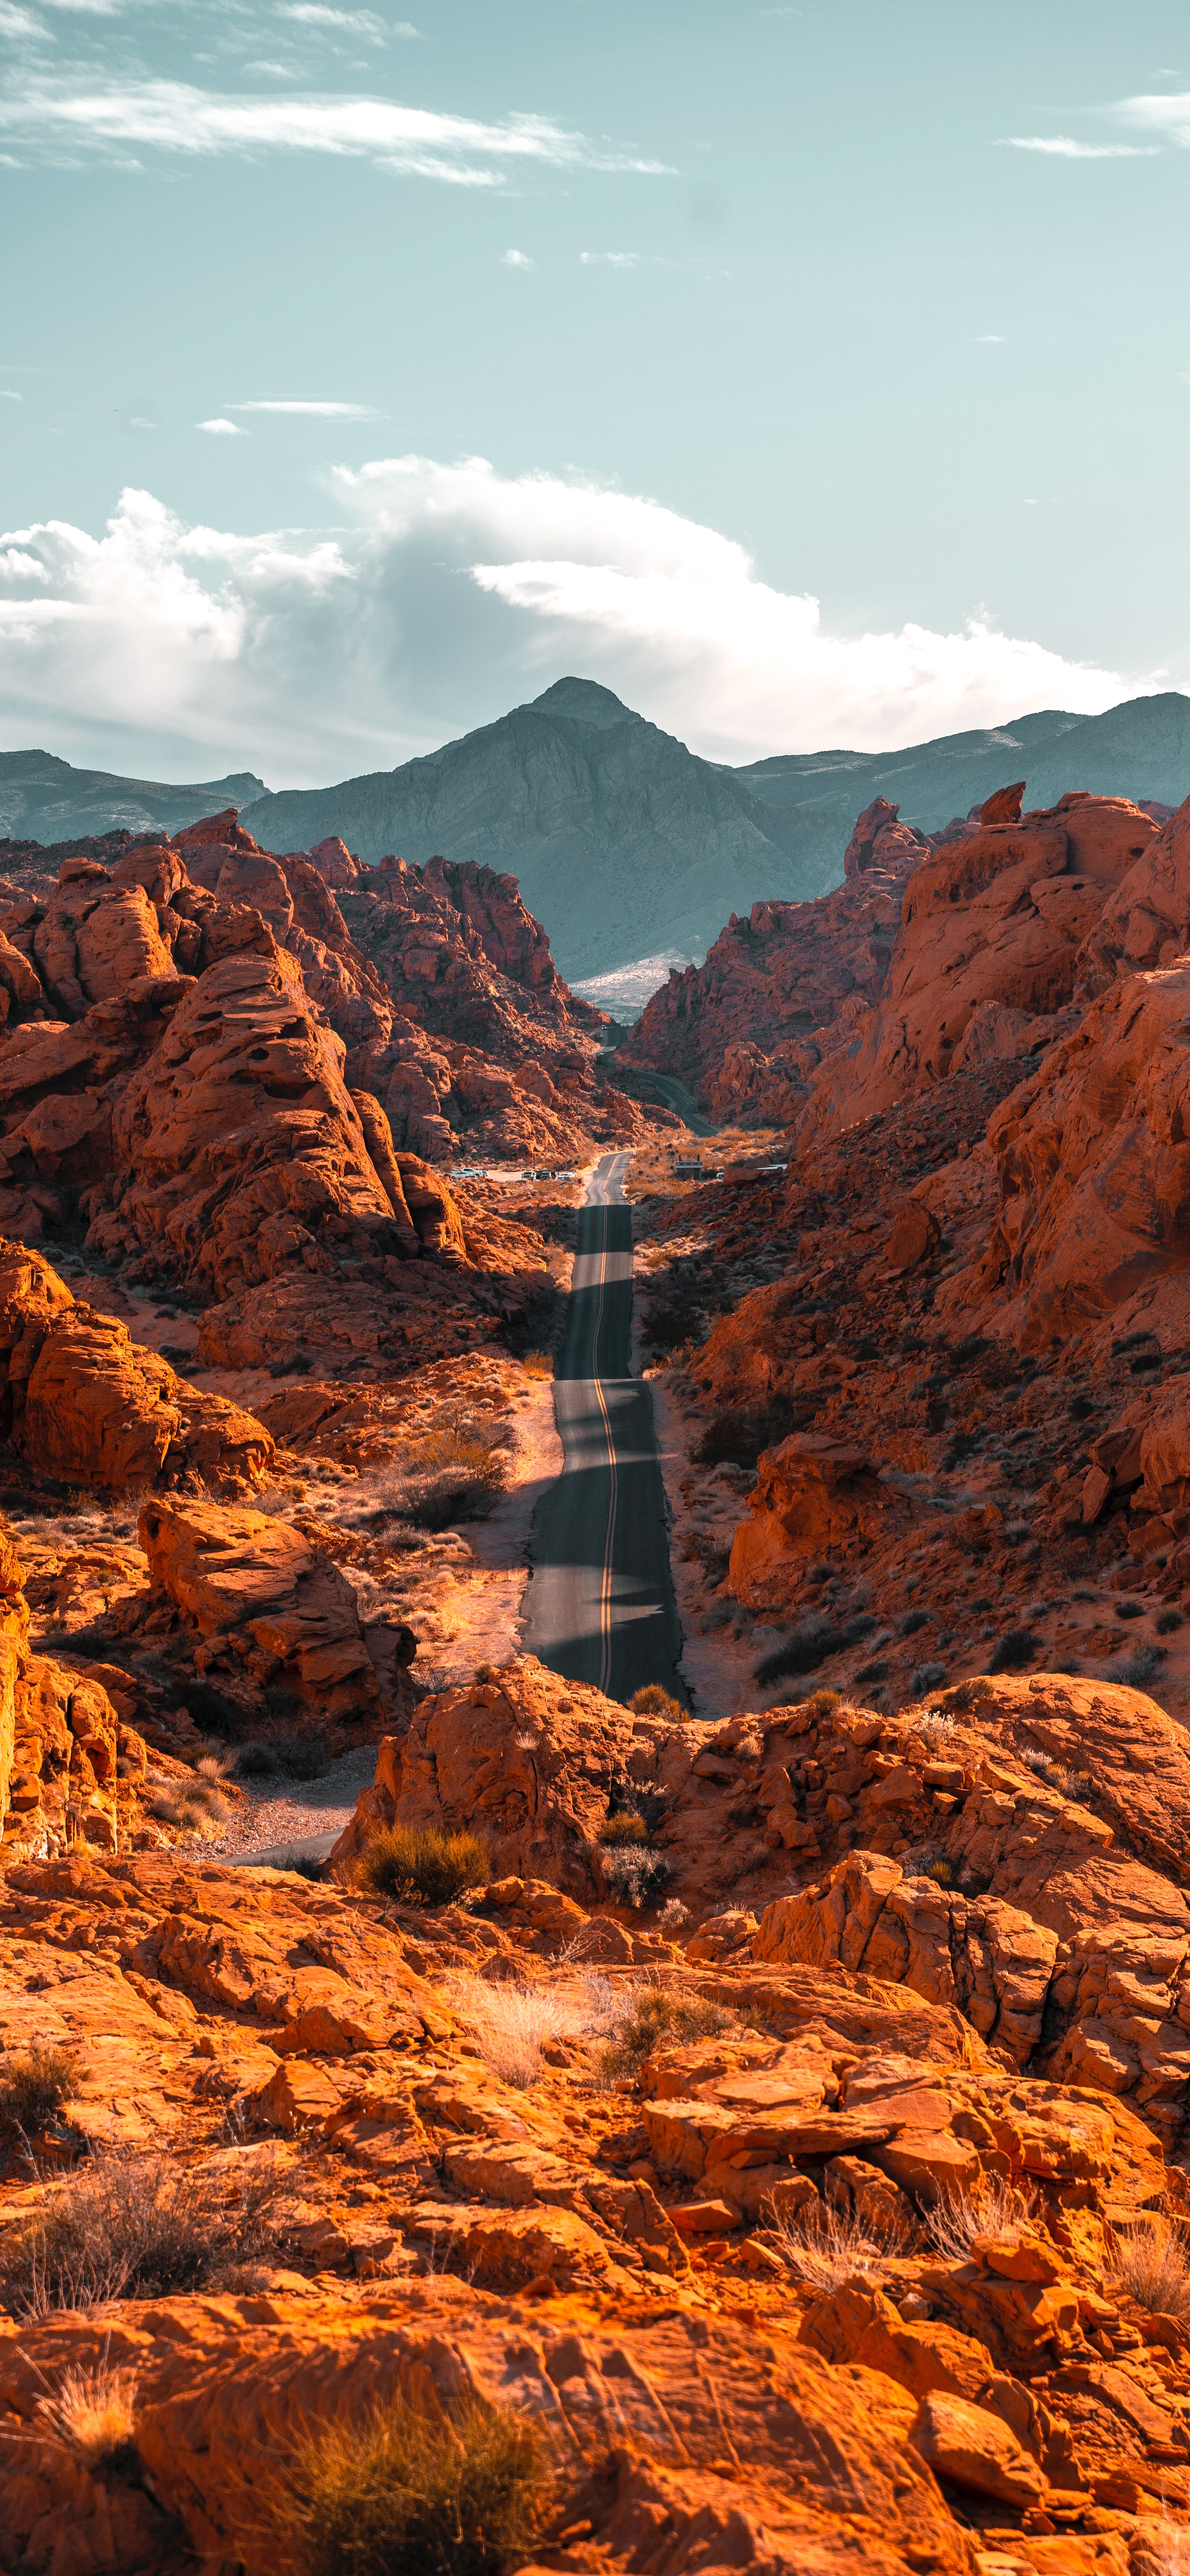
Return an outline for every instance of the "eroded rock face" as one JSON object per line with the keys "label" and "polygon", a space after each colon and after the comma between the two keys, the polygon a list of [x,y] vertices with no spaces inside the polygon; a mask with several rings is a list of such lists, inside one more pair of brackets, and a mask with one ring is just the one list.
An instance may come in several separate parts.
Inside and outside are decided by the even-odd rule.
{"label": "eroded rock face", "polygon": [[81,1487],[122,1494],[198,1478],[214,1491],[244,1489],[258,1483],[274,1453],[273,1438],[258,1421],[227,1400],[193,1388],[156,1354],[134,1343],[124,1323],[76,1300],[43,1257],[19,1244],[0,1243],[0,1419],[9,1442],[37,1473]]}
{"label": "eroded rock face", "polygon": [[845,858],[845,883],[837,892],[806,903],[758,902],[746,919],[734,915],[700,968],[674,969],[617,1052],[618,1063],[675,1075],[719,1118],[746,1126],[789,1123],[798,1114],[817,1068],[834,1049],[845,1044],[884,988],[906,882],[930,849],[925,838],[897,822],[897,808],[879,798],[859,819]]}
{"label": "eroded rock face", "polygon": [[897,1516],[897,1496],[878,1479],[871,1460],[861,1451],[813,1434],[794,1434],[777,1448],[761,1453],[756,1490],[748,1498],[751,1518],[740,1525],[732,1551],[728,1576],[737,1598],[766,1604],[790,1588],[791,1562],[803,1570],[828,1547],[861,1556]]}
{"label": "eroded rock face", "polygon": [[1176,964],[1113,982],[1062,1045],[1051,1048],[1037,1074],[1012,1093],[989,1124],[988,1140],[999,1171],[1000,1205],[977,1283],[985,1294],[994,1290],[999,1323],[1027,1344],[1047,1342],[1120,1310],[1142,1290],[1157,1293],[1152,1322],[1179,1312],[1188,1252],[1185,1219],[1187,1149],[1183,1141],[1186,1094],[1185,1018],[1190,994],[1190,964]]}
{"label": "eroded rock face", "polygon": [[358,1720],[378,1709],[377,1679],[360,1626],[355,1593],[338,1568],[285,1523],[256,1512],[162,1498],[146,1505],[137,1528],[152,1580],[196,1628],[204,1642],[194,1660],[203,1675],[240,1669],[259,1687],[280,1684],[292,1691],[305,1707],[333,1720]]}

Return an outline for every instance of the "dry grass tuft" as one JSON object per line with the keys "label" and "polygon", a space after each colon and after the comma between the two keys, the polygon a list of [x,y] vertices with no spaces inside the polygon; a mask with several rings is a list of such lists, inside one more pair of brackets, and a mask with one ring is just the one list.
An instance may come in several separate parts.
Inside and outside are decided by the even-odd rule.
{"label": "dry grass tuft", "polygon": [[0,2130],[13,2127],[25,2133],[38,2132],[72,2094],[76,2073],[71,2057],[59,2050],[36,2046],[27,2052],[7,2054],[0,2060]]}
{"label": "dry grass tuft", "polygon": [[1134,2235],[1118,2238],[1113,2254],[1112,2279],[1117,2291],[1150,2313],[1181,2319],[1190,2317],[1190,2249],[1184,2229],[1158,2216]]}
{"label": "dry grass tuft", "polygon": [[1030,2186],[1016,2190],[1001,2178],[985,2179],[983,2189],[969,2200],[947,2192],[925,2216],[925,2228],[934,2247],[946,2260],[969,2261],[972,2244],[977,2236],[1016,2237],[1034,2221],[1035,2196]]}
{"label": "dry grass tuft", "polygon": [[506,1980],[495,1984],[471,1975],[458,1975],[449,1981],[448,1996],[451,2007],[471,2033],[492,2073],[522,2091],[539,2081],[548,2051],[560,2042],[582,2045],[604,2038],[612,2024],[616,2002],[609,1982],[595,1975],[570,1977],[556,1983]]}
{"label": "dry grass tuft", "polygon": [[296,2576],[489,2576],[527,2550],[539,2528],[551,2481],[548,2455],[538,2427],[509,2410],[471,2398],[454,2403],[445,2417],[428,2419],[399,2397],[375,2408],[361,2425],[309,2426],[278,2477],[267,2505],[268,2520]]}
{"label": "dry grass tuft", "polygon": [[363,1854],[356,1867],[356,1884],[365,1891],[430,1908],[455,1900],[467,1889],[485,1884],[490,1875],[490,1856],[485,1845],[470,1834],[445,1835],[431,1828],[419,1830],[394,1826],[378,1835]]}
{"label": "dry grass tuft", "polygon": [[648,1833],[643,1818],[636,1814],[622,1813],[608,1818],[599,1833],[599,1841],[607,1847],[614,1849],[647,1845]]}
{"label": "dry grass tuft", "polygon": [[164,2154],[134,2157],[97,2157],[51,2196],[34,2216],[6,2231],[0,2250],[0,2284],[8,2311],[33,2317],[64,2310],[86,2311],[126,2297],[148,2298],[195,2291],[220,2283],[239,2263],[257,2258],[269,2245],[264,2214],[280,2187],[279,2171],[271,2163],[247,2169],[238,2186],[199,2168],[188,2173]]}
{"label": "dry grass tuft", "polygon": [[53,2395],[38,2402],[35,2423],[58,2445],[68,2450],[92,2474],[128,2472],[137,2465],[136,2424],[136,2376],[104,2365],[91,2372],[76,2367],[67,2371]]}
{"label": "dry grass tuft", "polygon": [[774,2208],[769,2214],[769,2224],[779,2250],[807,2286],[828,2297],[857,2275],[875,2280],[884,2272],[895,2246],[889,2238],[881,2240],[859,2220],[832,2207],[813,2210],[807,2218],[800,2212],[789,2216]]}

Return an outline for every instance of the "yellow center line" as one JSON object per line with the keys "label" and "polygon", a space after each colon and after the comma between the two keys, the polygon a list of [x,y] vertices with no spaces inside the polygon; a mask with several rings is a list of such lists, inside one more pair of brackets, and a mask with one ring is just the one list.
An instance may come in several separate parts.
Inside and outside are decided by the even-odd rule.
{"label": "yellow center line", "polygon": [[599,1688],[606,1692],[610,1686],[612,1641],[612,1592],[613,1562],[618,1496],[618,1473],[613,1433],[601,1379],[598,1374],[599,1342],[604,1306],[604,1288],[607,1277],[607,1217],[605,1213],[598,1285],[598,1296],[592,1342],[593,1385],[604,1428],[609,1472],[609,1499],[601,1582],[600,1613],[601,1654]]}

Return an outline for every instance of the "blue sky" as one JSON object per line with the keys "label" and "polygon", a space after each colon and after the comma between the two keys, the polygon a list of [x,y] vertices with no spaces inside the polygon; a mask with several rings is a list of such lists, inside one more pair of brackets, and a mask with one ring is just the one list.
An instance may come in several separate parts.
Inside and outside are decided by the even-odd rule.
{"label": "blue sky", "polygon": [[1181,9],[811,0],[797,9],[723,0],[437,0],[395,12],[277,1],[0,0],[0,228],[6,248],[0,383],[0,743],[180,776],[251,762],[275,784],[326,779],[430,747],[576,668],[596,675],[699,747],[729,759],[844,740],[875,748],[1053,703],[1088,707],[1188,679],[1185,501],[1190,335],[1183,318],[1190,91]]}

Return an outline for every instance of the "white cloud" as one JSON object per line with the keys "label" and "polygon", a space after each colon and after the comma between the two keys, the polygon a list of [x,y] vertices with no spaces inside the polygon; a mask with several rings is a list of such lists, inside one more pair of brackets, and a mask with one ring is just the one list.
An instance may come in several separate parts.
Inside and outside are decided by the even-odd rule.
{"label": "white cloud", "polygon": [[976,336],[976,345],[1004,345],[1004,335],[987,333]]}
{"label": "white cloud", "polygon": [[224,417],[213,417],[195,425],[201,430],[213,435],[238,437],[250,434],[238,424]]}
{"label": "white cloud", "polygon": [[15,41],[54,42],[52,35],[31,12],[14,4],[14,0],[0,0],[0,37],[6,37]]}
{"label": "white cloud", "polygon": [[594,252],[584,251],[579,254],[580,264],[589,266],[602,265],[619,270],[634,270],[639,264],[639,255],[633,252]]}
{"label": "white cloud", "polygon": [[1064,136],[1011,136],[996,139],[1001,146],[1072,160],[1112,160],[1137,157],[1155,157],[1158,147],[1115,144],[1095,145]]}
{"label": "white cloud", "polygon": [[344,420],[370,420],[377,416],[373,408],[352,403],[331,400],[261,399],[230,405],[232,412],[315,416]]}
{"label": "white cloud", "polygon": [[23,93],[0,98],[0,130],[104,148],[128,146],[187,154],[280,150],[365,158],[388,170],[472,186],[501,187],[519,163],[662,175],[667,165],[621,153],[543,117],[524,113],[493,123],[368,97],[229,97],[170,80],[152,80],[91,91],[27,80]]}
{"label": "white cloud", "polygon": [[[589,673],[700,751],[729,761],[841,742],[876,749],[999,722],[1038,706],[1096,712],[1145,687],[1172,683],[1073,662],[1036,641],[1000,634],[983,609],[948,634],[910,622],[885,633],[832,632],[813,596],[780,591],[761,579],[742,545],[649,499],[543,473],[504,477],[480,458],[449,466],[409,455],[328,476],[335,527],[247,536],[185,523],[148,492],[128,491],[102,537],[54,520],[0,538],[0,738],[151,775],[210,774],[245,763],[289,784],[325,782],[426,751],[533,695],[565,671]],[[36,570],[3,569],[5,544]]]}
{"label": "white cloud", "polygon": [[1141,129],[1157,133],[1181,148],[1190,148],[1190,91],[1165,94],[1133,96],[1119,103],[1118,112],[1123,121]]}
{"label": "white cloud", "polygon": [[385,22],[373,12],[367,10],[349,11],[317,4],[317,0],[285,0],[276,12],[281,18],[305,26],[364,36],[382,42],[386,32]]}
{"label": "white cloud", "polygon": [[131,419],[131,426],[136,429],[144,431],[155,430],[159,424],[146,418],[133,415]]}
{"label": "white cloud", "polygon": [[502,263],[515,269],[528,270],[535,266],[534,260],[518,249],[508,249],[502,255]]}
{"label": "white cloud", "polygon": [[23,402],[23,397],[19,391],[5,390],[0,393],[0,400],[5,400],[18,403]]}

